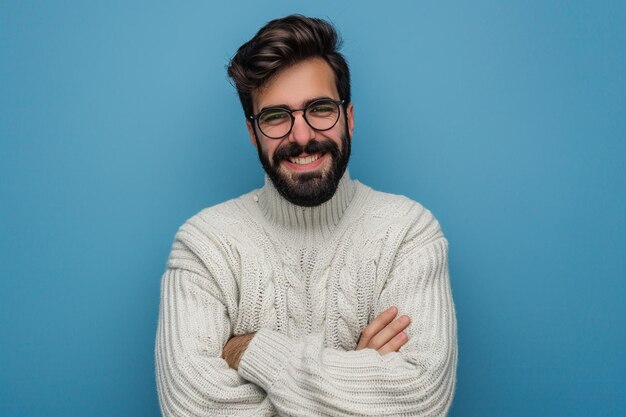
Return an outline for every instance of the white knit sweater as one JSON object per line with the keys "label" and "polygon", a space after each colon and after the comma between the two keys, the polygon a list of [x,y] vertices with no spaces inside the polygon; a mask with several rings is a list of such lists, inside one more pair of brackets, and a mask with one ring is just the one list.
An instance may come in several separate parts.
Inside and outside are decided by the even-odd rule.
{"label": "white knit sweater", "polygon": [[[405,197],[381,193],[350,179],[346,172],[333,199],[312,209],[293,205],[281,197],[267,178],[264,188],[202,211],[182,226],[176,236],[163,280],[156,348],[156,365],[159,399],[164,416],[440,416],[446,414],[453,398],[457,359],[456,321],[447,268],[447,242],[431,212]],[[375,317],[392,304],[413,320],[406,331],[410,339],[399,351],[382,356],[372,349],[354,351],[362,329]],[[231,336],[256,332],[236,372],[221,357],[222,348]]]}

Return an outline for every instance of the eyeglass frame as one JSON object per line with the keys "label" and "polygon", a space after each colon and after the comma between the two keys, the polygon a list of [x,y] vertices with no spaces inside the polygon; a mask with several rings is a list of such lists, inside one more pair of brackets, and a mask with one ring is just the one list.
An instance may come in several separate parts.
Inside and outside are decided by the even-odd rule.
{"label": "eyeglass frame", "polygon": [[[268,138],[274,140],[282,139],[290,134],[295,123],[295,119],[294,112],[302,111],[303,118],[309,127],[314,130],[320,132],[327,131],[335,127],[341,117],[341,110],[345,101],[344,99],[336,100],[329,98],[320,98],[311,102],[305,107],[301,109],[291,109],[284,107],[276,106],[278,107],[269,107],[264,109],[255,115],[248,116],[249,119],[255,121],[258,128],[261,133]],[[259,117],[264,113],[273,110],[282,110],[289,114],[291,121],[290,129],[284,135],[277,137],[271,137],[264,133],[259,124]],[[335,122],[330,127],[323,129],[318,129],[312,126],[306,116],[306,110],[312,106],[320,102],[331,102],[338,107],[339,113]]]}

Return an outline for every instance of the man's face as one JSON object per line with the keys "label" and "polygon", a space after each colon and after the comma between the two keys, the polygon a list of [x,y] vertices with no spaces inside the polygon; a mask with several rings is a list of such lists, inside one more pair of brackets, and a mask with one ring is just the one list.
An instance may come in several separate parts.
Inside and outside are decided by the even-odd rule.
{"label": "man's face", "polygon": [[[257,127],[255,123],[248,122],[248,129],[252,142],[257,148],[262,165],[280,194],[292,203],[303,206],[315,206],[323,203],[333,196],[347,165],[350,152],[350,143],[354,126],[353,107],[350,103],[346,109],[341,105],[339,120],[330,130],[318,131],[311,128],[303,118],[303,112],[294,113],[295,121],[291,132],[283,138],[273,139],[266,137]],[[342,99],[337,92],[334,75],[330,66],[322,58],[312,58],[301,62],[278,73],[269,82],[253,95],[253,108],[255,114],[270,107],[279,107],[291,109],[301,109],[315,99],[328,98],[335,100]]]}

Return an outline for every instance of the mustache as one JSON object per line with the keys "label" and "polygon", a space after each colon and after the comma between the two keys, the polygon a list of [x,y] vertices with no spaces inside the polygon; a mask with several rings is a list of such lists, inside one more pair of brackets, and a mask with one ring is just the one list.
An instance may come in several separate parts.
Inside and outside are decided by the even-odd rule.
{"label": "mustache", "polygon": [[323,153],[330,153],[335,158],[339,156],[339,146],[334,142],[325,140],[325,141],[310,140],[307,144],[303,146],[295,142],[290,142],[286,145],[276,149],[272,158],[275,165],[278,165],[282,160],[286,160],[290,158],[295,157],[304,153],[308,154]]}

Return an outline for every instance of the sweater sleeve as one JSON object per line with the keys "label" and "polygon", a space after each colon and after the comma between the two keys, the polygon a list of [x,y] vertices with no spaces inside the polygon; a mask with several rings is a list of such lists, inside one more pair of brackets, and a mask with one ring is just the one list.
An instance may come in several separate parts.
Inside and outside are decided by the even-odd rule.
{"label": "sweater sleeve", "polygon": [[[231,335],[231,326],[227,307],[236,296],[224,282],[234,281],[222,261],[217,258],[208,268],[201,262],[177,239],[170,255],[169,266],[162,279],[160,309],[155,351],[156,363],[157,385],[162,414],[167,417],[218,416],[275,416],[275,410],[262,389],[239,376],[221,357],[223,347]],[[215,274],[221,275],[216,279]]]}
{"label": "sweater sleeve", "polygon": [[408,314],[413,320],[407,331],[410,340],[398,351],[381,356],[376,350],[342,351],[324,347],[322,335],[312,335],[297,343],[280,333],[265,329],[256,334],[242,358],[239,371],[243,377],[263,388],[281,416],[441,416],[446,415],[451,404],[455,385],[457,355],[456,322],[447,267],[447,242],[442,236],[424,246],[407,244],[399,255],[374,308],[379,313],[391,305],[397,306],[400,314]]}

